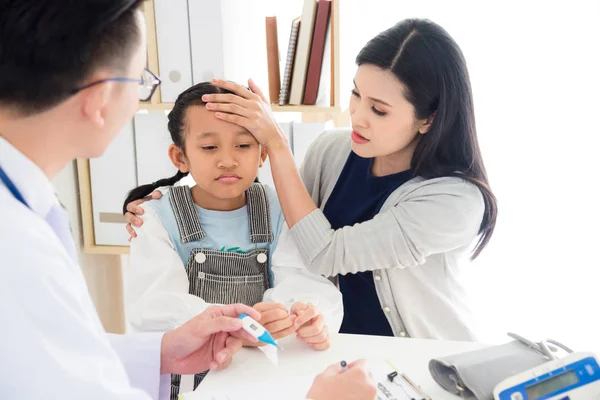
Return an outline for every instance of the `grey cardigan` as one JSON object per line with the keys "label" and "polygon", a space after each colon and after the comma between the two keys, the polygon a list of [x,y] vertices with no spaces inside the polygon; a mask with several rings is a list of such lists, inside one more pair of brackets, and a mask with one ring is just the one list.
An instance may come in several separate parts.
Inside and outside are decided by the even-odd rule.
{"label": "grey cardigan", "polygon": [[468,262],[473,243],[477,238],[484,211],[483,196],[476,186],[462,179],[449,177],[426,180],[417,177],[402,185],[389,196],[378,215],[371,220],[334,231],[322,212],[351,151],[350,130],[338,129],[323,133],[309,148],[301,170],[301,176],[312,198],[319,208],[298,222],[291,230],[300,253],[309,270],[329,277],[362,271],[373,271],[376,288],[381,305],[396,336],[454,340],[475,340],[475,335],[464,289],[459,278],[461,266]]}

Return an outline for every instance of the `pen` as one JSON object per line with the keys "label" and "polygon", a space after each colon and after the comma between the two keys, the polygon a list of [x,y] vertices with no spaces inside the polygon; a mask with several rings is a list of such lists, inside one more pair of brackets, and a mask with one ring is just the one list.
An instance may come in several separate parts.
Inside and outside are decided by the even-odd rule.
{"label": "pen", "polygon": [[342,372],[346,372],[348,368],[347,365],[346,361],[342,360],[340,363],[341,369],[342,367]]}
{"label": "pen", "polygon": [[415,392],[422,396],[423,400],[432,400],[430,396],[423,392],[423,390],[410,379],[404,374],[400,374],[403,379],[415,390]]}
{"label": "pen", "polygon": [[388,374],[387,377],[390,382],[393,382],[396,377],[398,376],[398,372],[394,371],[393,372]]}

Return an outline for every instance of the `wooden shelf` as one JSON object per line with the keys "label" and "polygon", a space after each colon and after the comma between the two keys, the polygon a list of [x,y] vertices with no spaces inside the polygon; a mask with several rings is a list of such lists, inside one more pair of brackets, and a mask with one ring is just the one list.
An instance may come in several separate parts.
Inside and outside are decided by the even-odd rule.
{"label": "wooden shelf", "polygon": [[[329,55],[331,58],[331,94],[331,106],[296,105],[290,105],[280,106],[276,104],[271,104],[272,112],[316,113],[342,113],[340,102],[340,61],[339,4],[340,0],[332,0],[331,19],[331,52]],[[158,60],[158,52],[156,26],[154,7],[154,0],[147,0],[144,4],[144,8],[146,20],[148,42],[147,57],[148,67],[160,76],[161,75],[160,66]],[[139,109],[153,111],[170,111],[173,107],[173,103],[163,103],[161,99],[160,85],[158,90],[149,102],[140,103]]]}
{"label": "wooden shelf", "polygon": [[[336,113],[340,112],[339,107],[333,106],[324,106],[302,105],[286,105],[282,106],[275,104],[271,104],[271,108],[273,112],[283,112],[306,113]],[[160,111],[168,111],[172,109],[175,103],[140,103],[139,110]]]}
{"label": "wooden shelf", "polygon": [[[156,31],[156,24],[154,8],[154,0],[148,0],[144,2],[144,10],[146,26],[147,46],[147,67],[156,74],[159,74],[160,70],[158,60],[158,49]],[[143,104],[151,104],[155,105],[161,103],[162,94],[160,84],[150,100],[150,103],[145,103]]]}
{"label": "wooden shelf", "polygon": [[169,111],[173,108],[174,104],[175,103],[140,103],[138,110],[161,111]]}
{"label": "wooden shelf", "polygon": [[339,107],[333,106],[323,106],[301,105],[287,105],[281,106],[273,104],[272,103],[271,108],[273,112],[286,112],[309,113],[335,113],[340,111]]}
{"label": "wooden shelf", "polygon": [[83,252],[87,254],[93,254],[114,255],[118,255],[129,254],[129,246],[121,246],[99,245],[94,245],[92,246],[83,248]]}

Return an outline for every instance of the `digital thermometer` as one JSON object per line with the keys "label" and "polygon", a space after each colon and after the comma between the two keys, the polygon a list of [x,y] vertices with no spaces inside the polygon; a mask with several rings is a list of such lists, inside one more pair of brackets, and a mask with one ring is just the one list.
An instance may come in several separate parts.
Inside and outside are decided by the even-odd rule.
{"label": "digital thermometer", "polygon": [[278,347],[277,343],[266,329],[252,318],[246,314],[241,314],[238,318],[242,320],[244,330],[249,333],[260,341],[264,343],[274,345],[272,346]]}

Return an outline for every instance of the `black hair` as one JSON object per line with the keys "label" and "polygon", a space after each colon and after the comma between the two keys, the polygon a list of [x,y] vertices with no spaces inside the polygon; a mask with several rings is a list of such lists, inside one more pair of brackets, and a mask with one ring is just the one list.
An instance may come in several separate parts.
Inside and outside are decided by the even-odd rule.
{"label": "black hair", "polygon": [[[168,115],[168,127],[173,143],[185,153],[185,118],[187,109],[192,106],[203,105],[207,104],[202,100],[202,96],[206,94],[225,93],[231,93],[230,91],[216,86],[209,82],[203,82],[190,87],[179,95],[174,104],[173,108]],[[125,200],[123,206],[123,213],[127,212],[126,205],[133,201],[144,198],[160,187],[173,185],[189,173],[178,171],[175,175],[169,178],[161,179],[153,183],[140,186],[130,191]],[[254,182],[258,182],[257,178]]]}
{"label": "black hair", "polygon": [[97,68],[112,68],[118,71],[126,71],[132,56],[132,52],[141,40],[140,27],[135,15],[144,0],[1,0],[0,5],[0,106],[8,107],[20,114],[27,115],[42,112],[55,106],[71,96],[73,90],[82,86]]}
{"label": "black hair", "polygon": [[426,119],[432,117],[431,125],[426,134],[421,136],[411,160],[411,168],[415,175],[428,179],[447,176],[457,176],[473,183],[481,190],[485,205],[485,210],[479,232],[479,239],[473,252],[472,259],[477,257],[490,240],[496,223],[497,211],[496,199],[489,185],[477,138],[472,91],[465,59],[458,45],[442,27],[428,20],[420,19],[406,19],[371,39],[359,53],[356,59],[357,65],[373,65],[393,73],[405,88],[404,96],[415,107],[415,119]]}

